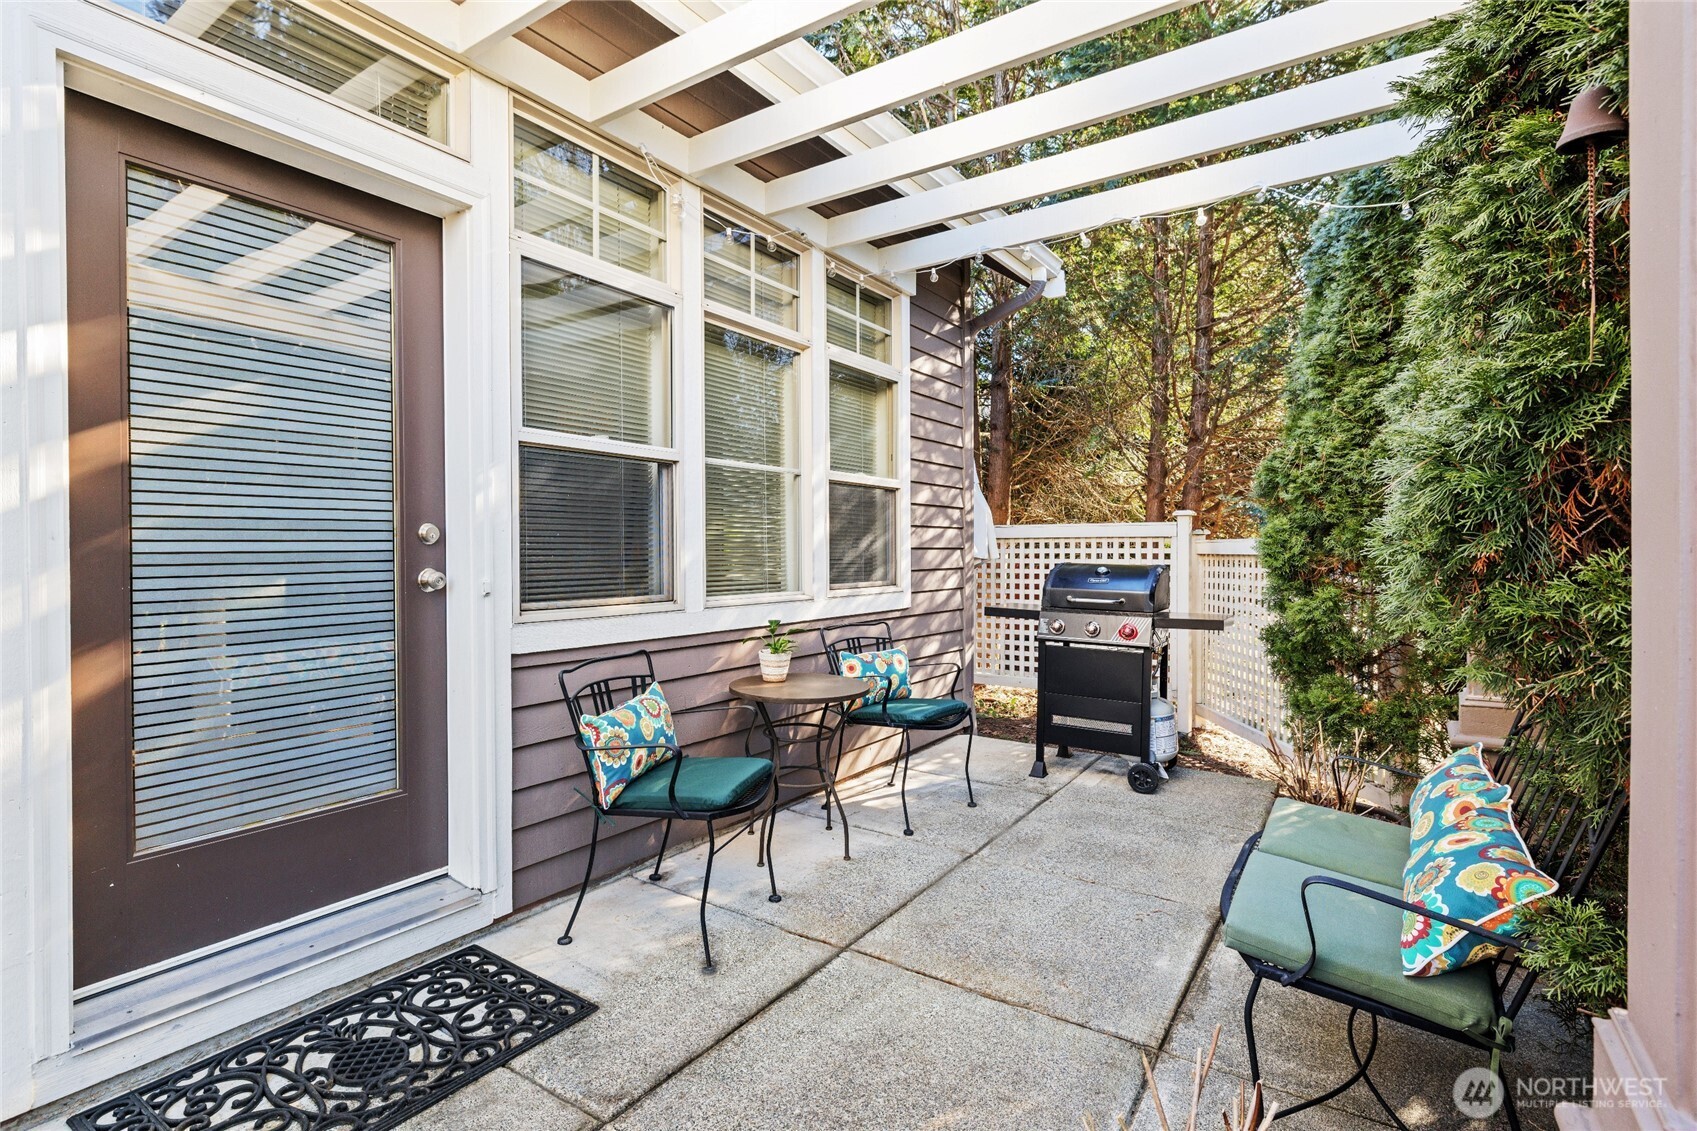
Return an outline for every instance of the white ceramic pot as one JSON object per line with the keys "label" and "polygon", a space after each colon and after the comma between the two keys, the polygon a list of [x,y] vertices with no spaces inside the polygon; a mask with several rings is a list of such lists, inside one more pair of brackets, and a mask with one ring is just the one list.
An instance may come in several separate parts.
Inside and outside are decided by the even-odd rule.
{"label": "white ceramic pot", "polygon": [[775,653],[762,649],[758,654],[762,680],[766,682],[782,682],[786,680],[791,660],[791,653]]}

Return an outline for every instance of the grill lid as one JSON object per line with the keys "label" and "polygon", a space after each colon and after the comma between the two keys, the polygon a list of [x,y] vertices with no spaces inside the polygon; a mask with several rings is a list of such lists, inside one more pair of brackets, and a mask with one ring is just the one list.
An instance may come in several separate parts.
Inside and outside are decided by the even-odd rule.
{"label": "grill lid", "polygon": [[1166,611],[1169,599],[1169,567],[1164,564],[1120,564],[1060,563],[1052,568],[1044,583],[1042,607],[1046,610],[1098,611],[1115,614],[1148,614]]}

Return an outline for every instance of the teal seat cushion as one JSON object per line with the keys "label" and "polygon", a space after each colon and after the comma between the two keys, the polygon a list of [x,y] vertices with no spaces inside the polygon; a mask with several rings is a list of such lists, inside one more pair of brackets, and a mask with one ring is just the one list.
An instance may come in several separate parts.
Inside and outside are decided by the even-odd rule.
{"label": "teal seat cushion", "polygon": [[[676,796],[678,809],[691,812],[708,812],[732,808],[751,799],[766,789],[772,768],[768,759],[753,757],[689,757],[683,759],[678,771]],[[669,791],[672,771],[669,765],[658,767],[629,783],[610,808],[611,812],[645,810],[670,811]]]}
{"label": "teal seat cushion", "polygon": [[[1489,965],[1475,965],[1433,977],[1409,978],[1401,973],[1401,909],[1334,888],[1315,887],[1308,890],[1319,957],[1310,975],[1316,981],[1363,996],[1447,1028],[1489,1039],[1496,1016]],[[1232,898],[1224,929],[1224,944],[1239,952],[1293,972],[1308,960],[1311,949],[1301,903],[1301,882],[1311,875],[1328,874],[1400,899],[1400,887],[1367,882],[1260,850],[1250,853]]]}
{"label": "teal seat cushion", "polygon": [[1410,847],[1409,831],[1406,827],[1285,798],[1277,800],[1267,820],[1258,847],[1260,851],[1393,888],[1401,890]]}
{"label": "teal seat cushion", "polygon": [[[847,717],[852,721],[860,724],[929,727],[942,727],[963,720],[969,712],[969,705],[953,698],[906,698],[893,700],[882,706],[870,706],[851,711]],[[886,722],[885,707],[889,710]]]}

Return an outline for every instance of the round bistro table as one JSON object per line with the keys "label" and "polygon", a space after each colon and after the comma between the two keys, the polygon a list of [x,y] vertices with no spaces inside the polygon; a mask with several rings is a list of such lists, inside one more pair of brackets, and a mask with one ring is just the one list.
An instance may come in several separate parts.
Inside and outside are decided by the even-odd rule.
{"label": "round bistro table", "polygon": [[[838,734],[842,721],[835,728],[829,722],[830,708],[870,693],[876,682],[825,673],[793,673],[781,682],[768,682],[757,676],[742,677],[729,684],[731,693],[754,704],[771,747],[775,796],[781,791],[783,775],[803,772],[817,775],[825,789],[826,830],[831,828],[830,805],[835,802],[843,830],[845,860],[850,858],[849,827],[832,771],[826,768],[825,751]],[[815,765],[782,766],[781,751],[805,742],[814,743]],[[774,722],[771,706],[799,707],[793,714]],[[779,727],[803,733],[786,741],[779,738]],[[820,712],[818,722],[801,718],[816,709]],[[764,849],[765,837],[760,838],[757,852]]]}

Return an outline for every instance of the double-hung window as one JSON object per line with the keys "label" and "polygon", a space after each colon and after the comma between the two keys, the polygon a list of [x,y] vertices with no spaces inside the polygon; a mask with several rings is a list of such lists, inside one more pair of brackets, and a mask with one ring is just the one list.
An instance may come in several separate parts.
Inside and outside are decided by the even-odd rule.
{"label": "double-hung window", "polygon": [[674,498],[678,458],[673,423],[672,307],[665,290],[646,281],[664,275],[664,194],[660,187],[579,145],[519,118],[515,125],[514,206],[519,251],[518,341],[520,385],[518,462],[520,610],[524,612],[675,601]]}
{"label": "double-hung window", "polygon": [[887,587],[896,584],[896,520],[898,482],[895,476],[893,444],[896,385],[885,378],[833,361],[829,379],[829,433],[830,437],[829,536],[830,585],[832,589]]}
{"label": "double-hung window", "polygon": [[827,340],[830,345],[851,351],[876,362],[892,364],[891,339],[892,300],[853,281],[834,275],[826,281]]}
{"label": "double-hung window", "polygon": [[797,418],[799,384],[806,372],[797,335],[800,307],[799,254],[775,240],[708,212],[703,223],[706,587],[709,601],[800,591],[800,467]]}

